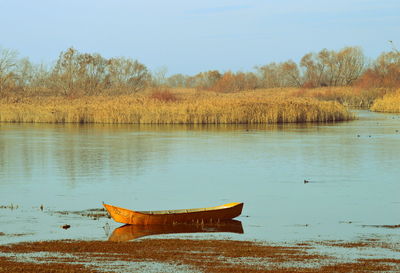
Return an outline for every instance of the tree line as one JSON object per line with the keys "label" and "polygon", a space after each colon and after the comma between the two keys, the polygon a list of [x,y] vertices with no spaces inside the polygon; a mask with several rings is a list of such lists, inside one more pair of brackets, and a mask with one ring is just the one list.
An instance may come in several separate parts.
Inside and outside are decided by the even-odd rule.
{"label": "tree line", "polygon": [[43,64],[39,65],[35,65],[30,62],[28,58],[17,59],[17,52],[9,49],[0,49],[0,92],[9,91],[27,91],[54,94],[69,95],[75,92],[81,92],[88,95],[93,95],[108,91],[130,92],[135,93],[145,88],[151,79],[151,75],[145,65],[135,60],[123,57],[106,59],[99,54],[80,53],[72,47],[61,53],[54,65],[47,67]]}
{"label": "tree line", "polygon": [[368,62],[360,47],[346,47],[338,51],[324,49],[317,53],[309,53],[303,56],[298,64],[291,60],[278,63],[274,62],[261,66],[255,67],[255,72],[233,72],[229,71],[224,73],[214,70],[200,73],[193,76],[187,76],[180,74],[173,75],[166,79],[165,85],[176,87],[186,87],[224,92],[247,90],[262,88],[300,87],[311,88],[330,86],[348,86],[357,85],[365,88],[394,87],[400,87],[400,52],[394,48],[393,51],[383,53],[375,60]]}
{"label": "tree line", "polygon": [[369,62],[360,47],[346,47],[338,51],[324,49],[316,53],[309,53],[303,56],[298,64],[291,60],[278,63],[273,62],[262,66],[257,66],[252,72],[239,72],[211,70],[192,75],[176,74],[166,77],[166,70],[151,72],[145,65],[134,59],[122,57],[114,58],[106,58],[96,53],[82,53],[72,47],[60,53],[59,57],[52,65],[34,64],[27,58],[19,58],[16,51],[0,47],[0,96],[5,94],[14,93],[29,95],[67,95],[80,94],[84,95],[133,93],[151,87],[194,88],[200,90],[211,90],[219,92],[232,92],[262,88],[299,87],[310,88],[329,86],[348,86],[355,85],[367,88],[385,87],[394,88],[400,87],[400,52],[394,47],[392,51],[383,53],[375,60]]}

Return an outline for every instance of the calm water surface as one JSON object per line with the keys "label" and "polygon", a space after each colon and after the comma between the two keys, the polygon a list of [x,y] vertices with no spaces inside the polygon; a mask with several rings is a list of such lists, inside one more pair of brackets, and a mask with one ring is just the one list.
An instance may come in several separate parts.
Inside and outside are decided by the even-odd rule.
{"label": "calm water surface", "polygon": [[[59,211],[75,211],[101,207],[102,201],[124,207],[140,210],[174,209],[212,206],[236,201],[245,203],[243,214],[237,219],[243,222],[244,235],[226,233],[209,235],[192,235],[193,237],[210,236],[217,238],[251,239],[277,241],[336,239],[351,239],[380,235],[385,236],[398,235],[398,230],[373,227],[367,225],[400,225],[400,116],[358,111],[358,121],[321,125],[316,124],[260,126],[166,126],[11,124],[0,124],[0,206],[18,205],[17,209],[0,208],[0,233],[13,236],[0,236],[0,242],[55,239],[107,239],[107,225],[113,230],[118,224],[109,219],[93,220],[76,215],[55,213]],[[59,227],[64,224],[70,224],[71,228],[65,231]],[[311,180],[307,185],[303,183],[304,179]],[[43,204],[44,210],[38,208]]]}

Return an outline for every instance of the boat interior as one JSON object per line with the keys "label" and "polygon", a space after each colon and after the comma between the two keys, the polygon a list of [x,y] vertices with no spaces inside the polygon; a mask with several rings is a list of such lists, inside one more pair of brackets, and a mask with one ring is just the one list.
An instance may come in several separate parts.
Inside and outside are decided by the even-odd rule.
{"label": "boat interior", "polygon": [[184,209],[172,210],[149,211],[137,211],[138,213],[149,214],[177,214],[186,213],[199,212],[216,210],[225,209],[233,207],[242,203],[233,202],[235,203],[230,203],[218,206],[205,208]]}

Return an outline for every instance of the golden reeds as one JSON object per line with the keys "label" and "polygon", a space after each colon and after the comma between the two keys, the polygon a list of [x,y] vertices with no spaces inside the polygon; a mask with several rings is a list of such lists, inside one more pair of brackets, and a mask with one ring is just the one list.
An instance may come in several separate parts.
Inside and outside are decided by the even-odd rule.
{"label": "golden reeds", "polygon": [[292,90],[287,90],[287,95],[297,97],[307,97],[314,98],[319,100],[328,101],[336,101],[348,107],[361,108],[370,108],[373,103],[375,99],[382,97],[389,90],[385,88],[370,88],[365,89],[357,87],[344,86],[342,87],[324,87],[308,89],[304,88],[299,88]]}
{"label": "golden reeds", "polygon": [[383,112],[400,113],[400,89],[399,89],[395,92],[386,94],[383,98],[379,99],[376,100],[373,104],[371,108],[372,111],[379,112]]}
{"label": "golden reeds", "polygon": [[349,120],[355,118],[347,109],[337,102],[325,102],[310,98],[292,98],[284,96],[271,96],[270,92],[253,91],[228,94],[222,94],[210,92],[180,92],[176,93],[177,100],[165,101],[147,95],[117,96],[88,96],[72,99],[61,97],[50,97],[20,98],[16,100],[0,100],[0,122],[35,122],[58,123],[104,123],[121,124],[125,123],[136,124],[250,124],[273,123],[312,122],[325,122]]}

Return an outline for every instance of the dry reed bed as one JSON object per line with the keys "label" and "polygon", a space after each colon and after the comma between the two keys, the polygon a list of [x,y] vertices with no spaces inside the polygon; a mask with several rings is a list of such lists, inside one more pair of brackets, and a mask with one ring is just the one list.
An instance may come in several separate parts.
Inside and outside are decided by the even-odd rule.
{"label": "dry reed bed", "polygon": [[37,122],[54,123],[105,123],[120,124],[124,123],[137,124],[247,124],[270,123],[319,122],[344,121],[355,118],[344,106],[335,102],[325,102],[310,98],[289,98],[285,96],[274,96],[266,95],[260,92],[243,92],[232,94],[218,94],[214,93],[192,94],[177,94],[177,100],[168,102],[151,98],[145,95],[121,96],[90,96],[71,99],[60,97],[47,97],[8,99],[0,100],[0,122],[24,122],[33,123]]}
{"label": "dry reed bed", "polygon": [[400,113],[400,90],[399,88],[396,92],[387,94],[382,98],[375,101],[371,108],[372,111],[379,112],[381,112]]}
{"label": "dry reed bed", "polygon": [[322,87],[320,88],[314,88],[310,89],[302,88],[293,90],[291,89],[287,89],[286,95],[294,97],[308,97],[313,98],[324,101],[335,101],[339,102],[344,105],[349,107],[364,108],[366,109],[371,107],[375,99],[382,97],[391,90],[384,88],[370,88],[348,87]]}

